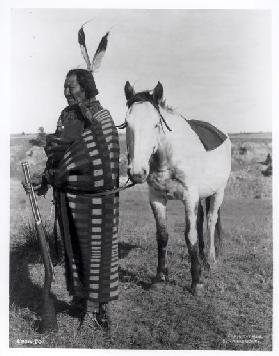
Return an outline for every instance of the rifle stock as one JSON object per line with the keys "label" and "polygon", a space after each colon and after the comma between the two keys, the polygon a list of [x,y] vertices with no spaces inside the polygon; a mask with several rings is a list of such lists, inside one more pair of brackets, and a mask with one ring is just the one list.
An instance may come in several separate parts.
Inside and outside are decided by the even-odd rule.
{"label": "rifle stock", "polygon": [[57,330],[58,328],[56,315],[55,310],[54,303],[50,294],[52,280],[53,280],[54,271],[53,266],[51,260],[49,248],[46,237],[39,209],[37,202],[36,196],[34,190],[32,186],[29,167],[28,162],[22,162],[22,168],[24,173],[25,179],[26,184],[31,188],[29,193],[28,193],[37,231],[41,254],[42,254],[43,261],[45,273],[44,278],[44,285],[43,289],[42,298],[41,322],[39,330],[40,332],[44,332],[48,330]]}

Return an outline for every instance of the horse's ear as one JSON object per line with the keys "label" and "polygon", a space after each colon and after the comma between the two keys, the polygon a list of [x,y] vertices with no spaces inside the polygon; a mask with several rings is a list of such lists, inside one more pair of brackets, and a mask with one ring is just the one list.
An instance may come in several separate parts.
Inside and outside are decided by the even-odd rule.
{"label": "horse's ear", "polygon": [[162,84],[158,81],[158,83],[154,89],[153,92],[153,96],[154,102],[158,104],[162,99],[163,97],[163,88]]}
{"label": "horse's ear", "polygon": [[127,100],[131,99],[135,94],[134,88],[130,85],[129,81],[126,81],[126,83],[124,89],[126,97]]}

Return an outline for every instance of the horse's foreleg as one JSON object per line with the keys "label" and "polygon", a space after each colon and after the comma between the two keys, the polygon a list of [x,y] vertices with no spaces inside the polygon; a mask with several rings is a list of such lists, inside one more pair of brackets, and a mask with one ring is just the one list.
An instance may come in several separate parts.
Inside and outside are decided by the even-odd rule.
{"label": "horse's foreleg", "polygon": [[194,199],[193,197],[188,197],[185,202],[185,214],[186,224],[185,235],[185,239],[190,257],[191,261],[191,273],[192,279],[191,290],[195,295],[202,286],[200,282],[201,271],[201,267],[199,259],[199,253],[197,233],[197,220],[198,206],[199,202],[198,199]]}
{"label": "horse's foreleg", "polygon": [[[208,214],[208,221],[209,243],[209,260],[214,263],[216,261],[215,250],[215,229],[217,229],[217,233],[220,234],[220,214],[219,210],[221,205],[223,201],[224,193],[224,189],[221,189],[212,196],[210,198],[210,206]],[[217,225],[215,224],[218,223]]]}
{"label": "horse's foreleg", "polygon": [[150,203],[156,222],[156,236],[158,248],[158,262],[157,273],[156,277],[155,282],[164,282],[168,280],[167,257],[167,251],[168,235],[167,228],[166,207],[167,199],[153,191],[150,191]]}

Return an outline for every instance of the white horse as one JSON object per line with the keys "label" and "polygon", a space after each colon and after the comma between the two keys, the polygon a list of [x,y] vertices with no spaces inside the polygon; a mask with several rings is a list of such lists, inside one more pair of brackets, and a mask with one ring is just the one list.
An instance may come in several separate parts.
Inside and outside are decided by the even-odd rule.
{"label": "white horse", "polygon": [[201,290],[202,284],[200,280],[201,270],[200,258],[203,254],[203,240],[198,241],[198,233],[203,234],[202,221],[198,219],[199,203],[202,199],[206,198],[208,204],[207,221],[209,240],[209,249],[208,258],[210,262],[215,262],[215,244],[214,239],[216,223],[218,219],[218,213],[224,197],[224,190],[230,174],[231,166],[231,144],[228,136],[223,143],[213,150],[206,151],[198,136],[191,128],[187,120],[170,108],[162,101],[163,93],[163,87],[159,81],[153,91],[145,91],[136,94],[130,83],[126,82],[125,88],[128,110],[126,117],[126,135],[129,165],[128,174],[133,182],[138,183],[148,182],[150,203],[156,222],[158,250],[158,265],[155,283],[165,281],[169,278],[166,261],[166,254],[168,238],[166,212],[167,199],[179,199],[184,203],[186,224],[185,237],[191,261],[191,272],[192,280],[191,289],[194,294]]}

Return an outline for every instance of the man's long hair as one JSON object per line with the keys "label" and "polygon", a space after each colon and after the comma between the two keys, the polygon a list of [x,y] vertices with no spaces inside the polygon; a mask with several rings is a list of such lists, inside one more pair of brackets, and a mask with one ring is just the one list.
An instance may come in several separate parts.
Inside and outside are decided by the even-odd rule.
{"label": "man's long hair", "polygon": [[77,81],[82,88],[85,92],[85,95],[87,99],[94,97],[98,94],[98,90],[96,86],[92,72],[89,71],[84,69],[72,69],[67,73],[67,77],[71,75],[76,75],[77,79]]}

